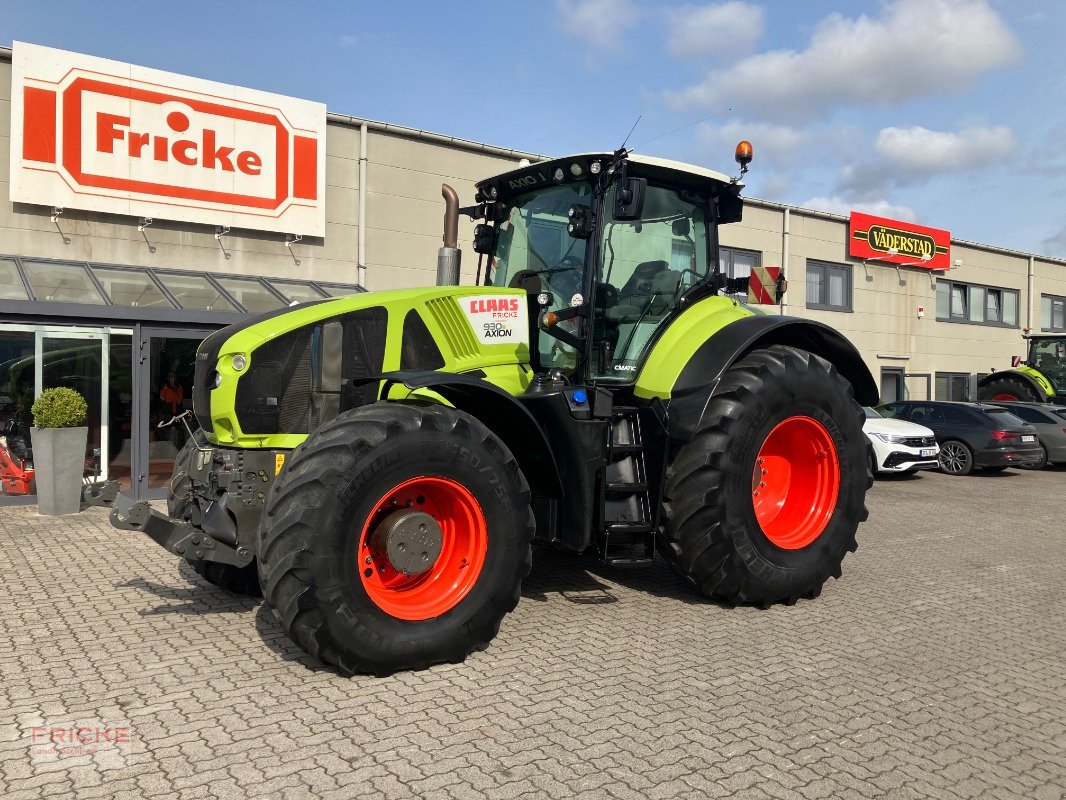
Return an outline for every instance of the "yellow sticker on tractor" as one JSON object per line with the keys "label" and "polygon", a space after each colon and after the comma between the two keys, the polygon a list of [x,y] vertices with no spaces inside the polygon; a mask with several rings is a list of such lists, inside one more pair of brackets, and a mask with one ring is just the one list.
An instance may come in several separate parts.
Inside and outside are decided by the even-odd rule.
{"label": "yellow sticker on tractor", "polygon": [[286,457],[284,453],[276,453],[275,456],[275,475],[279,474],[284,464]]}

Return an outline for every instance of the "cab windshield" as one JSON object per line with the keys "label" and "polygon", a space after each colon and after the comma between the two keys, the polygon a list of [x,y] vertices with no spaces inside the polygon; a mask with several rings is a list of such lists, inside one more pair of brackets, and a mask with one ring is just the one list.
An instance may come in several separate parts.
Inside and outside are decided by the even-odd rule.
{"label": "cab windshield", "polygon": [[[512,199],[509,218],[501,225],[491,276],[491,285],[506,288],[520,271],[529,270],[536,272],[540,279],[542,292],[548,293],[552,299],[548,308],[557,310],[582,303],[581,293],[584,279],[586,240],[572,237],[567,233],[568,211],[573,203],[591,205],[592,187],[583,181],[547,187]],[[559,368],[569,371],[576,363],[576,350],[551,336],[540,336],[539,340],[540,364],[547,368]],[[575,319],[559,323],[570,332],[577,334],[579,322]]]}
{"label": "cab windshield", "polygon": [[590,204],[592,189],[585,182],[552,186],[518,197],[512,201],[509,218],[501,225],[491,281],[493,286],[506,287],[518,272],[530,269],[539,273],[544,290],[564,293],[567,304],[580,287],[585,255],[586,240],[570,237],[567,231],[568,211],[573,203]]}
{"label": "cab windshield", "polygon": [[1032,366],[1044,374],[1051,382],[1056,392],[1066,392],[1066,338],[1049,338],[1047,339],[1033,339],[1029,360]]}

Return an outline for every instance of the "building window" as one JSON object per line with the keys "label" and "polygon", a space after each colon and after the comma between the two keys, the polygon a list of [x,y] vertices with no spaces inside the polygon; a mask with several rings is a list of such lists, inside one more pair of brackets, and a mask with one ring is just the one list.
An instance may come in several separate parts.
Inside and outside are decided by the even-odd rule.
{"label": "building window", "polygon": [[1041,295],[1041,330],[1046,331],[1066,331],[1066,298],[1052,295]]}
{"label": "building window", "polygon": [[806,269],[807,281],[806,308],[839,311],[852,311],[852,289],[851,266],[808,259]]}
{"label": "building window", "polygon": [[1018,290],[968,284],[938,279],[936,289],[936,300],[937,320],[944,321],[988,325],[1016,327],[1018,322],[1018,312],[1019,294]]}
{"label": "building window", "polygon": [[969,401],[970,375],[965,373],[948,373],[938,372],[935,376],[935,400],[942,401]]}
{"label": "building window", "polygon": [[[719,247],[720,270],[727,279],[749,278],[753,267],[761,266],[761,252],[735,248]],[[743,302],[747,302],[747,292],[742,292],[727,295]]]}

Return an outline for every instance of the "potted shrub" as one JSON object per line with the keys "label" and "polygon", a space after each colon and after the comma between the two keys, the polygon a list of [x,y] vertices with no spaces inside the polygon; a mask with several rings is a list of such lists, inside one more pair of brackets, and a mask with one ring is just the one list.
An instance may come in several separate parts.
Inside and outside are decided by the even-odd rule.
{"label": "potted shrub", "polygon": [[36,482],[39,513],[43,515],[60,515],[77,513],[80,508],[88,427],[84,426],[87,414],[87,402],[77,391],[63,387],[45,389],[32,405],[34,425],[30,430]]}

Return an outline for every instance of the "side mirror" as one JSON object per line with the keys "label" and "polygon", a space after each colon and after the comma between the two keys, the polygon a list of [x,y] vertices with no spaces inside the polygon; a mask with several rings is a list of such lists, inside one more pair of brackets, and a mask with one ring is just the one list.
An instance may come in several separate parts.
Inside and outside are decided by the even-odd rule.
{"label": "side mirror", "polygon": [[647,186],[647,178],[627,178],[620,180],[616,190],[613,212],[613,219],[617,221],[630,221],[639,220],[642,214]]}
{"label": "side mirror", "polygon": [[717,204],[717,223],[724,224],[742,221],[743,202],[739,195],[727,191],[719,195],[716,200]]}
{"label": "side mirror", "polygon": [[688,238],[690,231],[690,222],[688,218],[683,217],[674,221],[672,224],[672,236],[680,238]]}

